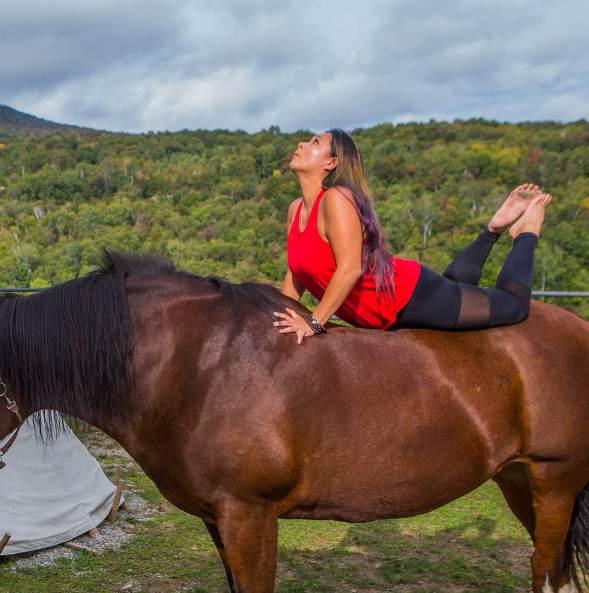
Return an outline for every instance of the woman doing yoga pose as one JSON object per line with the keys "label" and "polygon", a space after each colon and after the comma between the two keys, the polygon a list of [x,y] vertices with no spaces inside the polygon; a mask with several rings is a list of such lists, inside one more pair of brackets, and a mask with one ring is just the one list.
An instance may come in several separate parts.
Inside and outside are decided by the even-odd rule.
{"label": "woman doing yoga pose", "polygon": [[[546,207],[552,197],[530,183],[521,185],[512,192],[484,230],[448,267],[442,275],[416,261],[394,257],[389,254],[386,238],[379,224],[369,195],[360,151],[351,137],[341,130],[334,129],[300,143],[290,162],[290,168],[298,176],[303,196],[291,204],[288,215],[288,269],[281,292],[298,300],[307,289],[320,301],[312,315],[303,318],[291,309],[274,314],[281,320],[274,322],[282,333],[296,332],[299,344],[306,337],[326,331],[323,326],[334,314],[354,326],[385,330],[408,327],[416,327],[449,330],[479,329],[522,322],[528,316],[534,268],[534,254]],[[482,267],[494,244],[509,225],[513,246],[499,275],[494,289],[477,287]]]}

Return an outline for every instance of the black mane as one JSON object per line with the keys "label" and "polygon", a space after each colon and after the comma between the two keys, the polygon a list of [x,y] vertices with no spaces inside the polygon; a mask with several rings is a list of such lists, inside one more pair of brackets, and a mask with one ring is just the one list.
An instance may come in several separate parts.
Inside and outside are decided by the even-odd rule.
{"label": "black mane", "polygon": [[222,300],[230,304],[233,311],[237,330],[241,327],[243,320],[242,314],[246,311],[259,310],[270,318],[274,320],[273,312],[284,308],[279,292],[273,285],[256,282],[233,283],[218,275],[201,276],[177,269],[173,262],[167,259],[151,254],[132,252],[119,252],[103,250],[102,258],[97,270],[89,274],[93,275],[116,274],[126,274],[132,276],[150,276],[172,275],[196,278],[206,283],[210,283],[218,288]]}
{"label": "black mane", "polygon": [[[273,311],[284,309],[279,291],[268,284],[250,282],[235,284],[217,276],[200,277],[177,269],[171,261],[152,255],[136,253],[124,253],[104,250],[98,269],[86,275],[26,296],[17,296],[11,293],[0,294],[0,376],[8,387],[8,395],[18,403],[24,411],[38,409],[60,409],[68,415],[80,418],[93,417],[98,425],[122,417],[133,381],[132,356],[134,345],[132,326],[125,291],[125,277],[130,276],[185,276],[199,279],[205,286],[214,285],[219,291],[220,304],[229,304],[234,313],[235,328],[240,329],[245,313],[262,313],[274,320]],[[42,436],[50,439],[59,431],[60,423],[55,414],[44,414],[39,421]]]}

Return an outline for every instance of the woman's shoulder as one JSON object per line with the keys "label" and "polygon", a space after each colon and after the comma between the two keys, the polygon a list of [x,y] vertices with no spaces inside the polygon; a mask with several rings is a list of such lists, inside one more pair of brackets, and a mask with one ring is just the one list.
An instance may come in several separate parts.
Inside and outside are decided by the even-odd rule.
{"label": "woman's shoulder", "polygon": [[348,188],[344,186],[339,186],[334,186],[327,189],[324,196],[332,196],[330,195],[337,196],[335,195],[344,196],[350,198],[354,198],[353,192]]}
{"label": "woman's shoulder", "polygon": [[346,199],[354,205],[356,204],[356,199],[353,193],[349,188],[342,186],[335,186],[327,189],[324,195],[324,201],[327,203],[336,203],[342,199]]}

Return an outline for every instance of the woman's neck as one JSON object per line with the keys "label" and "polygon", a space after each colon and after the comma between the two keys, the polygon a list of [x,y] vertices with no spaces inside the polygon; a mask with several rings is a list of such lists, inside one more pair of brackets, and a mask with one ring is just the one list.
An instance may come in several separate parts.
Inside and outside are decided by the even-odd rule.
{"label": "woman's neck", "polygon": [[317,176],[307,177],[303,175],[299,175],[298,177],[301,188],[304,201],[308,208],[314,201],[322,188],[322,179],[317,179]]}

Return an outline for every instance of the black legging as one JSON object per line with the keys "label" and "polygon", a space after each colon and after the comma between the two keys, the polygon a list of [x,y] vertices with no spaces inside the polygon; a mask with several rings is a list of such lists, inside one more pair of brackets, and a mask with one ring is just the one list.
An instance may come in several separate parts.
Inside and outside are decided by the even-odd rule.
{"label": "black legging", "polygon": [[534,254],[538,238],[536,234],[529,232],[521,233],[514,241],[513,246],[497,279],[495,289],[477,287],[483,265],[500,235],[491,232],[486,228],[448,267],[441,275],[422,264],[421,274],[413,294],[407,305],[398,313],[396,322],[389,328],[416,327],[447,330],[462,329],[478,329],[518,323],[524,320],[529,313],[534,265]]}

